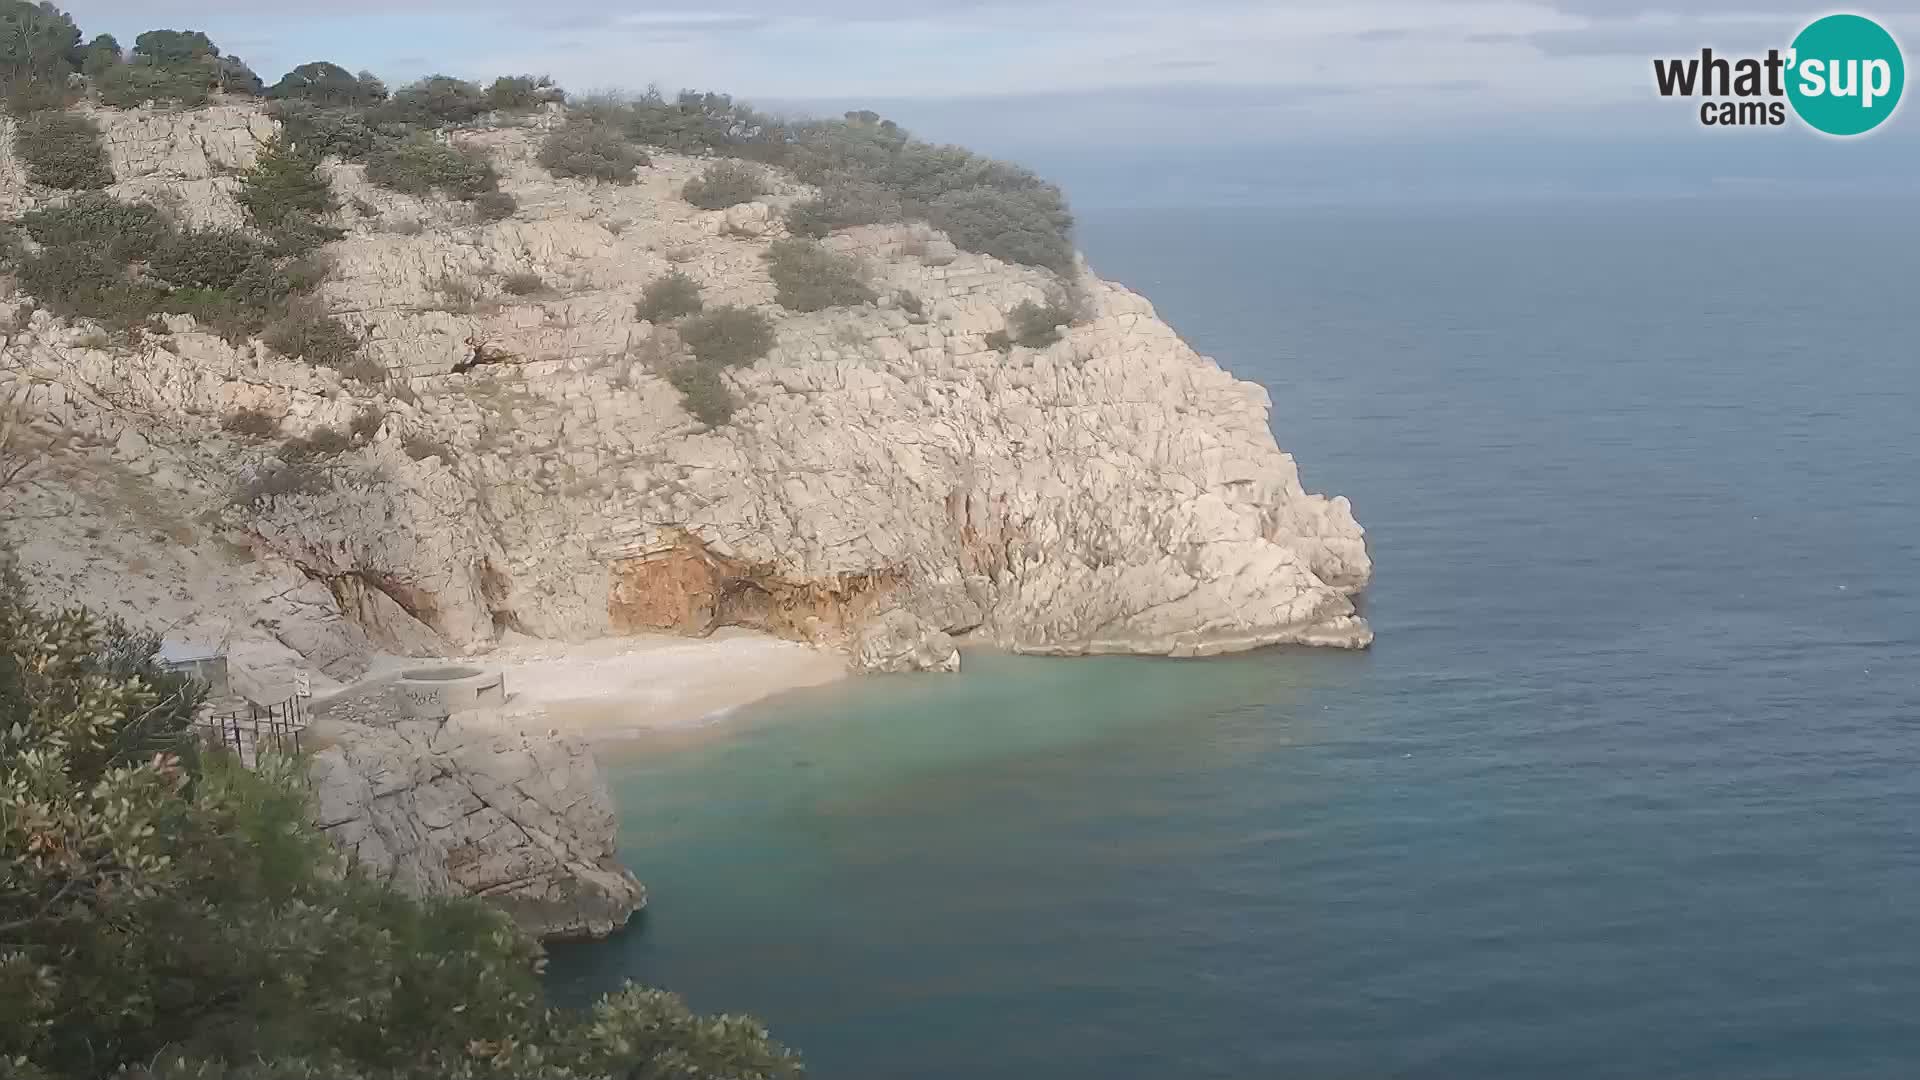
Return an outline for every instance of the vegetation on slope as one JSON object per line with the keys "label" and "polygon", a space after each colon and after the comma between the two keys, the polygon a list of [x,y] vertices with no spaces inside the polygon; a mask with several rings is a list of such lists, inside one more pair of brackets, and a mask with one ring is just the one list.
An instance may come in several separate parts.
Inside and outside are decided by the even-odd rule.
{"label": "vegetation on slope", "polygon": [[671,995],[629,986],[582,1012],[549,1008],[539,985],[540,950],[501,914],[473,900],[413,900],[343,869],[326,840],[307,824],[300,761],[269,756],[250,772],[222,753],[197,749],[188,729],[198,690],[154,664],[157,640],[76,612],[48,614],[26,604],[17,578],[0,575],[0,1073],[21,1080],[90,1080],[123,1072],[168,1080],[331,1080],[652,1078],[762,1080],[799,1075],[798,1062],[751,1019],[697,1016]]}

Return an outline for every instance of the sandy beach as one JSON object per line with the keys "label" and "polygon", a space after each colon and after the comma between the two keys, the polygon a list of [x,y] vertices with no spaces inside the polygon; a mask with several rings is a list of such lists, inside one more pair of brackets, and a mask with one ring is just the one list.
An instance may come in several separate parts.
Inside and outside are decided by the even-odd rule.
{"label": "sandy beach", "polygon": [[662,635],[602,639],[583,643],[526,641],[510,644],[480,659],[503,670],[513,703],[541,706],[554,730],[591,738],[617,738],[638,734],[685,732],[706,726],[719,715],[783,691],[831,682],[846,675],[845,657],[838,652],[776,638],[758,632],[729,629],[700,640]]}

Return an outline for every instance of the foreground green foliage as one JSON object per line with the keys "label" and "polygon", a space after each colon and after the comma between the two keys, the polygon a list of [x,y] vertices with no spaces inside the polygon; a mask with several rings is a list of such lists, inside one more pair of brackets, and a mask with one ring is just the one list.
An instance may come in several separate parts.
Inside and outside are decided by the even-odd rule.
{"label": "foreground green foliage", "polygon": [[811,312],[839,306],[854,306],[874,301],[878,295],[863,279],[859,263],[851,257],[830,251],[814,241],[800,238],[786,238],[773,242],[767,254],[770,275],[776,287],[776,297],[781,306],[796,312]]}
{"label": "foreground green foliage", "polygon": [[31,1080],[84,1080],[127,1073],[175,1080],[328,1078],[332,1080],[772,1080],[800,1075],[797,1061],[751,1019],[698,1016],[669,994],[629,987],[582,1013],[550,1009],[541,998],[538,949],[502,915],[473,901],[415,901],[342,871],[328,844],[308,825],[299,762],[270,756],[252,773],[220,753],[197,754],[186,734],[196,691],[155,668],[153,640],[75,613],[47,615],[28,607],[11,578],[0,583],[0,1074]]}

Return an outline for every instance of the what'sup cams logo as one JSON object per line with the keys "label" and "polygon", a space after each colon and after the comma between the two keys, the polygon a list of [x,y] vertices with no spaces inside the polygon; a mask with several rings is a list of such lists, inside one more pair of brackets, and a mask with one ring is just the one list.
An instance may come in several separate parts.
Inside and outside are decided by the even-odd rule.
{"label": "what'sup cams logo", "polygon": [[1884,123],[1897,108],[1904,86],[1904,61],[1894,37],[1872,19],[1852,14],[1834,14],[1818,19],[1801,30],[1787,50],[1770,49],[1764,57],[1728,58],[1703,48],[1698,57],[1653,60],[1655,85],[1662,97],[1703,98],[1698,117],[1705,127],[1786,125],[1789,105],[1802,122],[1829,136],[1863,135]]}

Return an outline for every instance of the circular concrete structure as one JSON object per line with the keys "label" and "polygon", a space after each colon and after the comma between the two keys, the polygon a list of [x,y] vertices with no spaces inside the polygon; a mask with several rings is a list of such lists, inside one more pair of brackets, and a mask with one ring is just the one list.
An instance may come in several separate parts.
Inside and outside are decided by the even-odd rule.
{"label": "circular concrete structure", "polygon": [[503,673],[464,666],[410,669],[402,672],[397,681],[402,715],[411,718],[444,718],[461,711],[504,705],[506,698]]}

